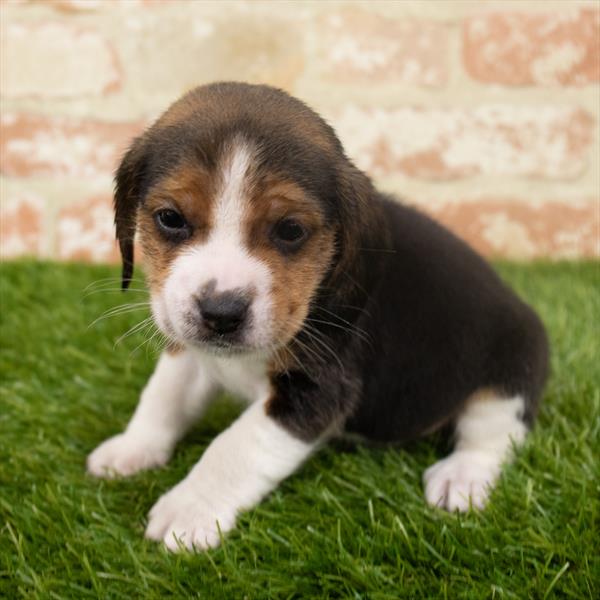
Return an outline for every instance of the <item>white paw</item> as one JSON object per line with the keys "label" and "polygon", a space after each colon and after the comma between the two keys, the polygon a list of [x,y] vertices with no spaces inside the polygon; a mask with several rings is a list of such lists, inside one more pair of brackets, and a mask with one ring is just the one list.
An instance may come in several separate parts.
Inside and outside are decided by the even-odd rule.
{"label": "white paw", "polygon": [[166,464],[171,454],[170,448],[157,444],[156,441],[126,433],[122,433],[106,440],[89,455],[87,461],[87,469],[89,473],[97,477],[110,478],[117,476],[128,476],[143,470],[148,469]]}
{"label": "white paw", "polygon": [[471,507],[479,509],[484,507],[490,491],[500,472],[500,461],[498,456],[488,452],[461,450],[456,451],[446,458],[436,463],[426,470],[423,477],[426,499],[429,504],[451,511],[466,512]]}
{"label": "white paw", "polygon": [[204,550],[208,548],[218,546],[220,542],[220,533],[224,534],[235,526],[236,510],[222,502],[212,502],[207,496],[202,494],[199,484],[186,479],[173,488],[159,499],[149,513],[149,520],[145,535],[148,539],[163,541],[168,550],[176,552],[183,548],[190,550]]}

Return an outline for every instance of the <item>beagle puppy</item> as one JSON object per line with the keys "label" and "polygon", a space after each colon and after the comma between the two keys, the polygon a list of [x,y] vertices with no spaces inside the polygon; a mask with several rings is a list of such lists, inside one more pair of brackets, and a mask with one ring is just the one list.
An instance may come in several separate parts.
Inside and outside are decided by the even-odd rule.
{"label": "beagle puppy", "polygon": [[514,445],[521,444],[536,414],[548,368],[548,341],[540,320],[464,242],[423,214],[377,191],[368,176],[351,164],[332,128],[304,103],[273,87],[240,83],[219,83],[196,88],[174,104],[130,147],[116,173],[115,224],[123,260],[123,289],[132,278],[134,235],[142,248],[155,323],[169,341],[125,431],[101,444],[88,458],[88,471],[97,477],[124,476],[165,464],[181,438],[223,388],[250,403],[244,413],[214,440],[185,479],[158,500],[149,513],[146,537],[163,542],[170,549],[204,549],[219,544],[220,534],[233,529],[237,514],[256,505],[330,437],[349,433],[380,442],[406,442],[447,426],[454,428],[454,452],[424,471],[424,493],[428,504],[455,512],[482,507]]}

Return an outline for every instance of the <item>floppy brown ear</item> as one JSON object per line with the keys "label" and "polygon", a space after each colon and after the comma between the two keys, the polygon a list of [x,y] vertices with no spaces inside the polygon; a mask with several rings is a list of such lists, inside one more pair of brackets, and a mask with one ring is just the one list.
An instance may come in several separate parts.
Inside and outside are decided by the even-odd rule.
{"label": "floppy brown ear", "polygon": [[122,289],[126,290],[132,279],[134,264],[134,240],[136,229],[136,223],[137,209],[142,199],[144,181],[146,180],[147,163],[144,138],[140,137],[135,140],[120,163],[115,176],[115,185],[114,200],[116,236],[118,241],[122,258]]}

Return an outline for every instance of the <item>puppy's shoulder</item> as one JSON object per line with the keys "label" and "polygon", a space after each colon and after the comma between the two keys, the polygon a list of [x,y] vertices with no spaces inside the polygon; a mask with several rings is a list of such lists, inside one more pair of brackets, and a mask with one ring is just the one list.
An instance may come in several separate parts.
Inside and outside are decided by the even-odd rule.
{"label": "puppy's shoulder", "polygon": [[488,262],[460,238],[434,219],[416,208],[384,194],[378,194],[375,200],[381,207],[384,213],[393,252],[388,264],[395,274],[410,276],[413,281],[426,282],[430,286],[446,288],[489,290],[493,288],[495,292],[506,289],[498,276]]}

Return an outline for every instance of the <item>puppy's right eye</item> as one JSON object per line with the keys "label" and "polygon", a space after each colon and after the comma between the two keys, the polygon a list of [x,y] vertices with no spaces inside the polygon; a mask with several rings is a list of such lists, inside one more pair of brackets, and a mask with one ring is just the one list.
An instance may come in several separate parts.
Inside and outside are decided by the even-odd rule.
{"label": "puppy's right eye", "polygon": [[187,238],[190,233],[190,226],[182,215],[178,212],[172,209],[164,209],[158,211],[153,215],[158,228],[166,237],[179,240]]}

